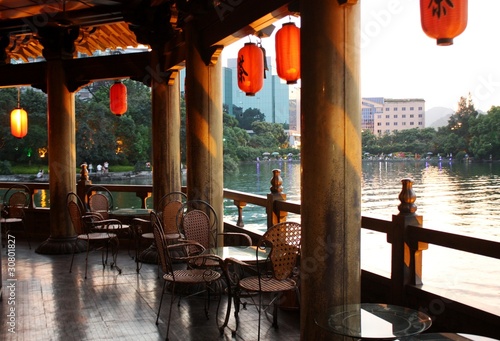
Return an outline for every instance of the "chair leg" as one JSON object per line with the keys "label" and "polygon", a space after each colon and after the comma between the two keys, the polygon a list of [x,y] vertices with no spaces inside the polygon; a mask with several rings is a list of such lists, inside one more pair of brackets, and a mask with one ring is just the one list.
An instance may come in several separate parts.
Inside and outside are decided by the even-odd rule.
{"label": "chair leg", "polygon": [[160,311],[162,304],[163,299],[166,288],[166,285],[167,281],[164,281],[162,292],[161,296],[158,310],[157,314],[156,325],[158,325]]}
{"label": "chair leg", "polygon": [[171,301],[169,310],[169,314],[167,328],[166,341],[170,340],[169,339],[168,337],[169,333],[170,323],[172,311],[173,302],[175,297],[175,282],[172,283]]}
{"label": "chair leg", "polygon": [[118,267],[117,262],[117,258],[119,247],[119,241],[118,237],[114,238],[110,241],[113,245],[113,242],[115,242],[115,246],[112,245],[112,255],[113,261],[111,265],[112,268],[113,266],[117,269],[119,274],[121,274],[122,271],[120,267]]}
{"label": "chair leg", "polygon": [[72,271],[72,267],[74,259],[75,252],[76,250],[76,246],[78,239],[76,239],[73,245],[73,250],[71,262],[69,272],[70,274]]}
{"label": "chair leg", "polygon": [[90,247],[90,243],[87,239],[87,247],[85,263],[85,277],[83,278],[87,279],[88,262],[88,258]]}
{"label": "chair leg", "polygon": [[26,236],[26,238],[28,242],[29,249],[31,250],[30,235],[30,234],[27,230],[23,219],[22,223],[23,227],[23,232]]}
{"label": "chair leg", "polygon": [[261,321],[262,302],[262,293],[259,293],[259,301],[258,318],[258,339],[256,340],[260,341],[260,337]]}

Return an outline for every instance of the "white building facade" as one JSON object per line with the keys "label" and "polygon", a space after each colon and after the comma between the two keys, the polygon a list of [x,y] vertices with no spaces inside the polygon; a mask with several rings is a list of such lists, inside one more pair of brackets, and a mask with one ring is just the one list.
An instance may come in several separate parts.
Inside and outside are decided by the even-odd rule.
{"label": "white building facade", "polygon": [[[425,128],[425,100],[421,99],[387,99],[375,98],[363,99],[363,129],[370,129],[376,135],[381,135],[388,134],[403,130],[417,128],[421,129]],[[373,117],[373,129],[371,129],[371,122],[369,122],[368,115],[366,108],[372,108],[370,113]]]}

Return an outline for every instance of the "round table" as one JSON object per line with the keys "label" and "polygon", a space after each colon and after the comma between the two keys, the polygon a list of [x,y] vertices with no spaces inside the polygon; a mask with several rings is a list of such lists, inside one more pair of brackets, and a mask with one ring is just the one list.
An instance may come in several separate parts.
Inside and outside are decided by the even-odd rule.
{"label": "round table", "polygon": [[374,339],[384,339],[388,340],[415,335],[421,333],[430,327],[432,322],[430,317],[426,314],[422,312],[404,307],[386,304],[362,303],[334,307],[316,316],[315,321],[318,326],[334,334],[350,337],[361,340]]}

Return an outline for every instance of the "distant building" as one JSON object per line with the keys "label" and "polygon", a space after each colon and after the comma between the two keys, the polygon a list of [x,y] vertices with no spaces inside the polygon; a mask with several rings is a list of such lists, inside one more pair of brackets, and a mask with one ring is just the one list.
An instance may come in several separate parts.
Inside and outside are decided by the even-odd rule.
{"label": "distant building", "polygon": [[382,135],[408,129],[418,128],[422,129],[425,128],[425,100],[421,99],[387,99],[380,97],[374,98],[362,98],[362,129],[367,129],[371,131],[376,135]]}

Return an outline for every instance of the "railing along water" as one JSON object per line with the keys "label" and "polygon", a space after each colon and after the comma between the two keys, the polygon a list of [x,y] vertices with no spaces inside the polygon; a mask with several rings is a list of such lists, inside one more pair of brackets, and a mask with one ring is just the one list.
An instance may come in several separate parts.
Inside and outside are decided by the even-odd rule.
{"label": "railing along water", "polygon": [[[402,179],[402,190],[399,195],[400,205],[398,206],[399,214],[393,216],[391,221],[361,216],[361,228],[382,233],[387,235],[387,242],[391,244],[391,273],[389,279],[362,269],[362,297],[364,301],[384,302],[409,306],[425,310],[432,315],[434,330],[475,333],[500,339],[500,315],[498,311],[492,311],[454,300],[431,292],[422,285],[422,252],[431,244],[500,260],[500,243],[491,241],[423,228],[422,217],[416,214],[417,208],[415,204],[416,196],[412,188],[413,183],[412,179]],[[288,213],[300,214],[301,208],[299,203],[287,202],[281,186],[279,169],[274,169],[271,181],[270,194],[266,196],[256,195],[225,189],[223,193],[224,199],[232,200],[238,211],[237,223],[224,221],[224,228],[229,231],[242,230],[251,235],[254,240],[260,237],[262,231],[246,229],[243,212],[248,203],[262,208],[266,211],[268,227],[277,222],[286,220]],[[142,208],[147,208],[147,199],[152,195],[152,185],[121,185],[105,184],[111,192],[134,192],[141,201]],[[37,221],[28,219],[29,229],[40,228],[40,208],[36,207],[35,201],[31,200],[27,215],[38,216]],[[29,189],[33,200],[37,191],[50,189],[47,183],[38,183],[23,182]],[[91,185],[83,170],[77,187],[80,195],[85,192]],[[13,183],[11,182],[0,182],[0,189],[8,189]],[[48,227],[46,232],[48,237]]]}

